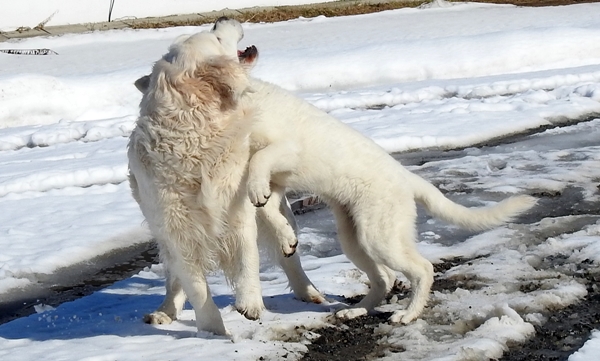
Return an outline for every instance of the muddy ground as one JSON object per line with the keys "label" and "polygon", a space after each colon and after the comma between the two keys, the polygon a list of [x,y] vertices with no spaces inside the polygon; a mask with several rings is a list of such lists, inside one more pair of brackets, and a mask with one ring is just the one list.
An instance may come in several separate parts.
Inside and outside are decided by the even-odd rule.
{"label": "muddy ground", "polygon": [[[596,287],[600,278],[600,273],[596,268],[588,269],[589,264],[582,264],[573,276],[587,285],[588,295],[579,303],[545,314],[547,321],[543,326],[535,326],[536,335],[523,344],[514,345],[499,359],[490,361],[565,361],[587,341],[592,330],[600,328],[600,287]],[[383,312],[339,323],[334,327],[313,331],[322,335],[307,346],[309,350],[301,360],[306,361],[355,361],[373,360],[391,353],[395,354],[398,360],[403,360],[402,349],[380,342],[381,336],[375,334],[374,330],[382,323],[387,323],[387,318],[392,314]],[[467,285],[437,277],[434,283],[433,290],[441,292],[452,292],[458,287],[469,289]],[[436,265],[436,272],[442,272],[466,260],[457,259]],[[397,289],[390,294],[389,298],[395,295],[400,299],[410,295],[401,289]],[[360,297],[346,301],[350,303],[358,302]],[[560,263],[560,260],[546,260],[555,264]]]}

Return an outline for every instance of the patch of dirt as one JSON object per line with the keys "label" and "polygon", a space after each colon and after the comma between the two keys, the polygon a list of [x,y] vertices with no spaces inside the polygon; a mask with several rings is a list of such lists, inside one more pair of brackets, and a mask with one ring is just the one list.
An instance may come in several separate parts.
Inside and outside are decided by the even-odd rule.
{"label": "patch of dirt", "polygon": [[306,361],[333,361],[372,360],[384,356],[384,351],[399,352],[405,351],[401,349],[390,350],[376,341],[381,337],[375,334],[374,329],[390,317],[392,313],[378,313],[378,314],[362,316],[355,319],[342,322],[333,327],[329,327],[317,330],[317,333],[321,335],[307,346],[309,351],[305,354],[301,360]]}
{"label": "patch of dirt", "polygon": [[[392,315],[388,312],[378,312],[350,320],[343,321],[330,317],[335,326],[310,330],[321,335],[307,346],[308,350],[301,360],[306,361],[354,361],[373,360],[394,353],[400,353],[406,350],[383,344],[378,342],[382,336],[376,334],[375,328],[382,324],[387,323],[387,319]],[[465,282],[440,278],[438,274],[431,290],[440,291],[453,291],[457,288],[469,289]],[[398,280],[386,297],[387,302],[396,302],[410,296],[410,289]],[[473,259],[456,258],[434,265],[435,273],[442,273],[457,265],[472,261]],[[358,295],[350,298],[339,296],[346,304],[357,304],[365,295]]]}

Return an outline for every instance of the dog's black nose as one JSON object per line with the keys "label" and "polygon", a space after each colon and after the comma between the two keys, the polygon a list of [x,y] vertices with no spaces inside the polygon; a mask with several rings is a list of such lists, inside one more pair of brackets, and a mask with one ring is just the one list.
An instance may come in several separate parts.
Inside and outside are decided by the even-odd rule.
{"label": "dog's black nose", "polygon": [[217,24],[224,21],[228,21],[229,19],[228,17],[224,16],[221,17],[216,20],[212,29],[213,31],[217,29],[216,28]]}

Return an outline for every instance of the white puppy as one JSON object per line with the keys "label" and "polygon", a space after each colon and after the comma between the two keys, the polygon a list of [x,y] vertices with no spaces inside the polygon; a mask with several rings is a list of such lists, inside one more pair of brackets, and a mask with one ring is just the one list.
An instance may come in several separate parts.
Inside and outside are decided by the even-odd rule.
{"label": "white puppy", "polygon": [[[254,153],[249,164],[248,188],[251,201],[258,206],[268,205],[269,197],[279,199],[287,187],[296,191],[312,192],[324,200],[332,210],[336,219],[339,239],[344,252],[353,263],[367,274],[371,287],[365,298],[352,308],[338,311],[337,316],[349,319],[364,314],[379,305],[396,280],[395,270],[401,272],[410,280],[413,293],[408,309],[394,313],[390,321],[408,323],[420,315],[426,303],[433,280],[433,266],[416,250],[415,241],[416,200],[435,216],[468,229],[481,230],[498,226],[532,207],[536,202],[535,198],[525,195],[509,198],[492,207],[469,209],[450,201],[435,187],[420,177],[408,171],[374,142],[326,113],[272,84],[252,78],[251,85],[253,91],[248,94],[249,102],[258,109],[258,119],[253,124],[251,135],[251,148]],[[216,23],[214,33],[223,38],[235,39],[234,30],[238,27],[233,20],[224,20]],[[242,62],[252,63],[256,57],[245,58],[241,53]],[[269,212],[276,218],[277,213]]]}
{"label": "white puppy", "polygon": [[227,333],[219,312],[211,297],[205,274],[220,265],[236,291],[236,308],[249,319],[257,319],[264,307],[260,290],[258,254],[256,239],[255,208],[248,202],[245,184],[249,146],[248,137],[254,114],[239,101],[250,85],[246,70],[235,57],[231,57],[213,33],[203,32],[177,41],[171,46],[168,53],[154,65],[148,86],[140,105],[140,116],[130,138],[128,153],[130,174],[130,183],[134,197],[138,203],[160,248],[161,255],[187,295],[195,311],[198,330],[222,335]]}

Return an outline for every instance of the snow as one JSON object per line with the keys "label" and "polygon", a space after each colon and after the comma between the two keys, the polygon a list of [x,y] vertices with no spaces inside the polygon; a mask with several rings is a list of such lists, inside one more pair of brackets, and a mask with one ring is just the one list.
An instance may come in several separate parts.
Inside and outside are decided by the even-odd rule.
{"label": "snow", "polygon": [[600,351],[600,331],[595,330],[592,334],[592,336],[589,341],[585,343],[583,347],[575,353],[569,357],[569,361],[587,361],[596,359],[598,354]]}
{"label": "snow", "polygon": [[[477,206],[517,193],[557,193],[576,186],[587,200],[598,201],[597,185],[600,173],[599,119],[592,119],[600,110],[600,4],[531,8],[487,4],[438,2],[434,5],[351,17],[300,19],[271,24],[244,24],[246,35],[240,47],[255,44],[261,53],[254,75],[287,88],[369,137],[390,152],[440,148],[467,148],[463,157],[408,167],[445,190],[459,194],[466,188],[474,191],[462,200]],[[206,26],[145,30],[121,30],[36,38],[0,43],[0,48],[51,48],[60,55],[38,56],[0,55],[0,210],[0,293],[8,297],[17,289],[34,286],[44,275],[150,239],[139,210],[128,189],[125,147],[135,120],[140,96],[132,83],[147,72],[176,36],[210,28]],[[0,358],[14,360],[155,360],[170,359],[233,360],[297,358],[313,335],[306,329],[324,325],[342,296],[352,296],[366,292],[366,278],[340,253],[331,216],[320,214],[299,216],[302,259],[306,273],[331,302],[325,305],[306,304],[292,298],[283,272],[265,262],[260,272],[267,311],[259,323],[246,320],[232,308],[232,293],[221,274],[210,276],[210,287],[234,340],[204,334],[196,338],[192,312],[188,307],[178,322],[161,326],[144,325],[141,317],[159,304],[164,293],[163,268],[158,264],[101,291],[55,308],[37,305],[38,314],[0,325]],[[440,226],[448,232],[422,231],[419,250],[433,262],[462,256],[473,260],[448,270],[440,278],[470,285],[450,291],[435,291],[422,319],[404,327],[381,325],[377,330],[386,342],[406,348],[402,358],[418,360],[461,360],[498,358],[508,345],[526,339],[543,320],[542,312],[576,302],[586,295],[586,288],[571,277],[557,277],[563,269],[545,266],[544,257],[562,255],[566,269],[586,259],[600,263],[600,222],[597,217],[580,227],[584,216],[548,217],[532,224],[511,224],[448,244],[440,233],[453,234],[455,227]],[[531,148],[498,147],[492,155],[470,146],[552,125],[564,125],[531,138]],[[28,25],[16,13],[36,9],[26,21],[49,16],[46,1],[26,0],[0,14],[2,26]],[[97,2],[87,1],[89,11],[68,12],[76,6],[64,0],[52,3],[61,9],[49,24],[95,21]],[[591,361],[600,341],[597,331],[571,361]],[[211,10],[211,1],[202,2],[208,8],[190,10],[191,1],[178,0],[169,5],[169,12],[195,12]],[[578,134],[583,147],[558,147],[546,140]],[[144,1],[146,13],[134,16],[166,15],[162,0]],[[113,17],[132,16],[123,10],[137,8],[132,0],[116,2]],[[406,300],[380,306],[383,311],[406,306]],[[266,4],[255,1],[235,2],[240,7]],[[521,285],[540,285],[530,292],[521,291]],[[575,120],[589,118],[588,122],[566,126]],[[485,191],[499,198],[478,197]]]}

